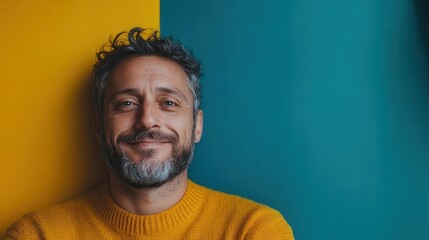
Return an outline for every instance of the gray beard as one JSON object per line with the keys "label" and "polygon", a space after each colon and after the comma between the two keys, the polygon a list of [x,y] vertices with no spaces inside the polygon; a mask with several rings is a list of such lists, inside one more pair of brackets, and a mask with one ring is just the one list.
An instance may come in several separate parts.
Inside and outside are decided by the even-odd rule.
{"label": "gray beard", "polygon": [[107,163],[113,171],[115,175],[119,177],[123,181],[137,188],[156,188],[161,186],[182,173],[187,169],[191,162],[193,155],[194,143],[192,142],[187,146],[179,147],[177,144],[173,146],[170,156],[165,159],[153,159],[147,160],[147,158],[152,158],[156,153],[155,149],[144,150],[139,153],[141,157],[140,161],[132,161],[127,154],[123,150],[119,153],[112,148],[108,147],[103,143],[103,151],[106,157]]}

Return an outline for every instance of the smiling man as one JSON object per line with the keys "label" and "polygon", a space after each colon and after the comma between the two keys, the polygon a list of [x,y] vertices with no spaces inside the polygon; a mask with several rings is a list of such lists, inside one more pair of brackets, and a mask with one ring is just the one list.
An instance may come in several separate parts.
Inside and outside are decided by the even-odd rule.
{"label": "smiling man", "polygon": [[266,206],[235,196],[208,189],[193,182],[188,179],[187,171],[193,155],[194,145],[201,140],[203,125],[203,113],[200,107],[200,64],[183,46],[171,39],[160,38],[158,32],[152,32],[134,27],[127,35],[123,33],[119,34],[107,44],[97,53],[98,61],[94,66],[93,73],[95,81],[95,98],[97,110],[96,132],[109,166],[109,181],[103,186],[86,196],[52,207],[27,214],[7,231],[6,239],[267,239],[293,239],[292,231],[280,213]]}

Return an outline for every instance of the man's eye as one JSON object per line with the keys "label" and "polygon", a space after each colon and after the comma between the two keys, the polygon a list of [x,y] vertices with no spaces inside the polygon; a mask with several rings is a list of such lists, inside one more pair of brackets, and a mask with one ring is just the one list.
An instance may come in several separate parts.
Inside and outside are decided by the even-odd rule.
{"label": "man's eye", "polygon": [[136,104],[132,103],[134,102],[128,101],[121,101],[123,102],[119,102],[117,105],[117,107],[121,108],[125,108],[130,107]]}
{"label": "man's eye", "polygon": [[133,103],[129,101],[126,101],[122,102],[118,105],[123,106],[129,106],[133,105]]}
{"label": "man's eye", "polygon": [[168,107],[175,106],[177,106],[175,105],[177,104],[172,101],[166,101],[162,103],[164,104],[163,105]]}

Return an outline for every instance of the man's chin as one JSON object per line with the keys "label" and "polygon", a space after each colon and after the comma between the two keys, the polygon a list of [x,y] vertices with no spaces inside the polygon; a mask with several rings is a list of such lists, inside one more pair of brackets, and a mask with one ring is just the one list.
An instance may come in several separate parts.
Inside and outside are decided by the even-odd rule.
{"label": "man's chin", "polygon": [[183,148],[182,151],[178,151],[173,148],[171,149],[141,149],[129,148],[123,145],[119,147],[118,152],[108,148],[104,148],[107,158],[109,164],[117,177],[127,184],[136,188],[157,188],[162,186],[168,182],[182,174],[186,170],[190,163],[193,155],[193,145],[188,148]]}
{"label": "man's chin", "polygon": [[124,183],[129,185],[135,188],[142,189],[150,189],[157,188],[161,187],[171,180],[172,179],[167,179],[163,181],[154,182],[148,183],[134,182],[129,180],[129,179],[121,177],[119,177]]}
{"label": "man's chin", "polygon": [[[138,173],[135,168],[134,171],[123,171],[126,169],[116,169],[116,176],[120,179],[125,183],[135,188],[143,189],[144,188],[150,189],[153,188],[157,188],[162,186],[168,182],[176,178],[182,174],[186,169],[181,169],[173,166],[171,160],[164,160],[161,162],[156,160],[151,162],[149,159],[145,159],[145,164],[146,162],[148,168],[152,168],[152,170],[148,170],[153,173],[145,176],[140,175],[138,178],[134,178],[131,176],[136,176]],[[164,172],[161,174],[159,173]]]}

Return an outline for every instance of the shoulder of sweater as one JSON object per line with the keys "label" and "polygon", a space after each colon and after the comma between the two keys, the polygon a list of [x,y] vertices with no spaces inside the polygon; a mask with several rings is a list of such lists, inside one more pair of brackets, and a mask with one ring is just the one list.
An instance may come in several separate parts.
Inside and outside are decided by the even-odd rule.
{"label": "shoulder of sweater", "polygon": [[268,206],[240,196],[215,190],[203,186],[197,185],[202,188],[205,193],[205,197],[204,200],[207,205],[211,205],[212,204],[216,206],[222,206],[222,210],[231,210],[238,211],[242,213],[246,212],[249,214],[275,215],[282,215],[278,211]]}
{"label": "shoulder of sweater", "polygon": [[216,218],[221,219],[232,224],[239,222],[245,235],[244,239],[294,239],[291,227],[284,218],[280,212],[268,206],[239,196],[218,191],[207,188],[208,187],[198,186],[202,188],[205,194],[203,207],[206,209],[203,211],[210,213],[216,213]]}
{"label": "shoulder of sweater", "polygon": [[30,213],[38,217],[51,217],[58,214],[68,212],[72,212],[76,213],[76,211],[81,211],[87,208],[91,207],[95,200],[103,191],[104,186],[95,189],[83,195],[73,199],[64,202],[35,211]]}
{"label": "shoulder of sweater", "polygon": [[86,194],[68,201],[51,206],[47,207],[34,211],[27,213],[16,223],[25,224],[31,223],[31,225],[36,226],[42,223],[45,224],[53,223],[55,224],[63,222],[67,222],[67,220],[72,220],[77,217],[80,217],[80,214],[86,211],[90,211],[95,200],[103,191],[103,187],[99,187]]}
{"label": "shoulder of sweater", "polygon": [[224,192],[212,189],[203,186],[199,186],[204,190],[206,197],[207,200],[218,202],[224,202],[229,204],[227,205],[247,206],[245,207],[254,208],[269,209],[275,211],[275,210],[269,207],[268,206],[254,201],[237,195]]}

